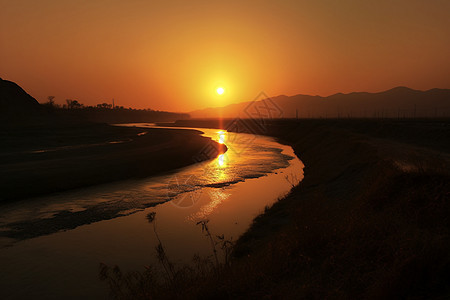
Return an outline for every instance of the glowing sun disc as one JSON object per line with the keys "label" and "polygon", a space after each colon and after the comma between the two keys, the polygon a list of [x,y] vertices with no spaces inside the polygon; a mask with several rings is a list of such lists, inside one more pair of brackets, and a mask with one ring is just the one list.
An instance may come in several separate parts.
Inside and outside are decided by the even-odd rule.
{"label": "glowing sun disc", "polygon": [[216,91],[218,93],[216,94],[222,95],[225,91],[226,90],[222,87],[218,87]]}

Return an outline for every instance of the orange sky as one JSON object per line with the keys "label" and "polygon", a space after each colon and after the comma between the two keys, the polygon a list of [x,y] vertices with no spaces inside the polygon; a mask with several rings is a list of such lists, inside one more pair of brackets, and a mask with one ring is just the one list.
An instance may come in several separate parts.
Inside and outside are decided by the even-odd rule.
{"label": "orange sky", "polygon": [[[49,95],[54,95],[59,104],[70,98],[91,106],[115,98],[116,104],[131,107],[178,111],[186,111],[253,99],[261,90],[269,95],[318,94],[324,96],[339,92],[364,91],[378,91],[401,85],[417,89],[450,88],[450,0],[401,0],[379,1],[350,0],[294,1],[228,1],[64,0],[0,0],[0,77],[17,83],[38,100],[43,103]],[[227,92],[221,97],[214,92],[218,85],[224,86]]]}

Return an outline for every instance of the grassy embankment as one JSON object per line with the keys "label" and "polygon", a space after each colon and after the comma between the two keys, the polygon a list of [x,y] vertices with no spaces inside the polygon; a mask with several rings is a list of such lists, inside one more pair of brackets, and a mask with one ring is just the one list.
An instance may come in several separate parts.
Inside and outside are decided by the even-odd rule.
{"label": "grassy embankment", "polygon": [[48,121],[30,125],[30,123],[3,126],[0,130],[0,137],[2,144],[0,151],[0,202],[4,202],[82,187],[136,177],[143,177],[157,174],[194,163],[193,157],[200,153],[203,148],[210,143],[220,151],[223,151],[218,144],[207,138],[200,136],[200,132],[196,131],[161,129],[148,129],[119,127],[93,123],[56,120],[56,123]]}
{"label": "grassy embankment", "polygon": [[109,275],[117,296],[124,298],[202,298],[206,299],[255,298],[353,298],[379,299],[384,298],[444,298],[450,295],[450,227],[449,126],[449,122],[413,122],[346,120],[305,120],[301,121],[273,122],[265,133],[274,136],[291,145],[305,165],[305,179],[286,196],[254,220],[253,225],[238,241],[234,249],[234,258],[230,264],[205,270],[202,264],[196,264],[197,268],[182,271],[162,283],[149,271],[124,276],[120,271]]}
{"label": "grassy embankment", "polygon": [[[278,203],[256,221],[251,229],[240,240],[235,252],[242,257],[243,264],[255,268],[248,274],[254,274],[245,280],[249,285],[239,291],[239,284],[235,284],[236,294],[259,295],[271,295],[287,297],[342,298],[375,298],[428,297],[448,295],[450,291],[448,279],[450,274],[450,200],[448,123],[413,122],[409,123],[380,121],[306,121],[290,125],[289,129],[282,127],[271,132],[292,144],[296,152],[305,163],[305,180],[287,197]],[[284,219],[290,219],[285,225],[275,225]],[[264,274],[258,281],[256,274]]]}

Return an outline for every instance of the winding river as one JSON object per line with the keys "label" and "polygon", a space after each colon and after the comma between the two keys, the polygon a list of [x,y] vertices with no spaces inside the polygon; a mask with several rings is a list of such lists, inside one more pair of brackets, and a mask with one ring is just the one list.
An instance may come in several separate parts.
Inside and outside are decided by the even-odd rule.
{"label": "winding river", "polygon": [[[212,255],[210,245],[196,222],[208,219],[210,232],[235,240],[248,229],[253,219],[267,207],[284,195],[303,178],[303,164],[295,155],[291,147],[279,143],[270,137],[228,132],[216,129],[190,128],[199,130],[217,142],[226,144],[228,151],[215,159],[195,164],[164,175],[135,180],[129,180],[66,192],[0,207],[0,229],[7,230],[9,224],[44,220],[50,222],[82,212],[102,215],[103,211],[110,212],[112,207],[120,207],[113,216],[105,213],[105,219],[91,223],[87,218],[85,224],[71,228],[56,228],[57,232],[22,240],[0,239],[0,299],[44,298],[49,299],[101,299],[107,297],[108,286],[98,279],[98,268],[100,261],[109,265],[118,265],[124,270],[143,270],[144,265],[157,264],[155,249],[157,243],[152,224],[148,223],[146,216],[151,212],[156,212],[157,231],[166,249],[168,257],[177,264],[189,263],[195,254],[202,256]],[[155,127],[151,124],[126,124],[144,128]]]}

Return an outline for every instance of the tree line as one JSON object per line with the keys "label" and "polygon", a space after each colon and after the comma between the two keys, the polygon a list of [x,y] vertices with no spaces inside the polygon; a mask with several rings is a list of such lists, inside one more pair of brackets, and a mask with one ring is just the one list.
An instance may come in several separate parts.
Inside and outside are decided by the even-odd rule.
{"label": "tree line", "polygon": [[122,106],[118,106],[108,103],[100,103],[94,106],[87,106],[77,100],[71,99],[66,99],[64,104],[57,104],[55,101],[55,96],[48,96],[46,102],[41,105],[50,112],[67,115],[68,114],[93,121],[108,122],[157,122],[174,121],[180,119],[186,119],[191,117],[187,114],[162,111],[150,109],[142,109],[126,108]]}

